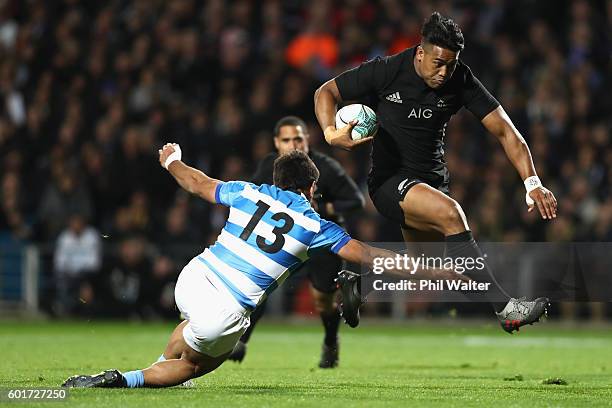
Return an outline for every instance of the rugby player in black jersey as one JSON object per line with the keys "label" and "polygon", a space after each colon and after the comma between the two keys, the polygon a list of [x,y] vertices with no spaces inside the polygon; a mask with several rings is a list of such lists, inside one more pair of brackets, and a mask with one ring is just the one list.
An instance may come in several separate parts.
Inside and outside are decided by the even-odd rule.
{"label": "rugby player in black jersey", "polygon": [[[331,145],[350,150],[361,144],[373,141],[372,166],[368,179],[369,194],[375,206],[381,214],[400,223],[405,242],[423,242],[445,239],[447,246],[447,256],[475,258],[482,255],[473,237],[461,206],[449,196],[449,175],[444,158],[444,141],[446,126],[451,116],[464,106],[477,117],[488,131],[497,138],[525,184],[528,211],[538,210],[543,219],[551,220],[556,217],[557,203],[553,193],[543,186],[537,176],[528,146],[502,107],[460,59],[460,54],[464,47],[463,33],[455,22],[435,12],[423,24],[421,44],[391,56],[370,60],[324,83],[315,93],[315,111],[326,140]],[[548,299],[540,298],[530,301],[511,298],[497,285],[491,285],[486,297],[492,304],[503,328],[510,333],[522,326],[537,321],[546,310]],[[379,124],[377,137],[353,141],[350,135],[355,122],[337,130],[334,124],[337,104],[343,101],[362,100],[366,98],[373,101]],[[495,281],[488,266],[483,271],[470,272],[469,277],[477,281]]]}
{"label": "rugby player in black jersey", "polygon": [[[303,120],[295,116],[285,116],[277,122],[274,129],[274,143],[276,151],[269,154],[261,160],[251,181],[257,185],[273,183],[273,170],[275,160],[281,155],[297,150],[307,153],[319,170],[320,175],[315,196],[313,202],[319,214],[343,226],[343,213],[363,208],[365,199],[355,182],[348,176],[340,164],[334,159],[309,147],[307,127]],[[343,266],[343,260],[334,254],[320,252],[312,256],[302,267],[310,281],[315,308],[320,315],[325,334],[319,364],[319,368],[333,368],[337,366],[339,358],[338,333],[340,317],[335,300],[336,288],[335,279]],[[228,359],[240,362],[244,359],[248,342],[257,323],[264,313],[266,305],[264,301],[250,316],[250,326],[242,336]]]}

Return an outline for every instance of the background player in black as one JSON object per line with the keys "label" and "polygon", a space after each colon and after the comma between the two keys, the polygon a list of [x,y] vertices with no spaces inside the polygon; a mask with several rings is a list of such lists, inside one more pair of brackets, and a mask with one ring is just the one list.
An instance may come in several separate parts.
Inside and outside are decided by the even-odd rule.
{"label": "background player in black", "polygon": [[[344,100],[362,100],[372,98],[379,122],[379,132],[373,140],[372,167],[368,181],[370,197],[381,214],[401,224],[404,238],[407,242],[423,242],[444,239],[447,243],[447,255],[478,257],[480,251],[473,238],[461,206],[448,195],[449,176],[444,159],[444,141],[446,125],[452,115],[462,107],[469,109],[499,141],[527,188],[526,200],[529,212],[537,207],[543,219],[555,219],[557,203],[553,193],[543,187],[536,173],[528,146],[502,107],[458,57],[464,46],[463,34],[457,24],[436,12],[423,24],[421,45],[392,56],[371,60],[323,84],[315,93],[315,112],[329,144],[350,150],[361,144],[368,143],[372,138],[352,142],[350,135],[354,122],[343,128],[336,129],[334,123],[337,104]],[[519,307],[516,299],[511,299],[495,285],[490,286],[496,290],[488,294],[504,327],[510,311]],[[486,273],[471,278],[481,281],[490,280],[490,272],[487,267]],[[539,302],[531,303],[528,307],[535,308]],[[505,330],[511,331],[516,328],[512,325]]]}
{"label": "background player in black", "polygon": [[[277,151],[269,154],[260,163],[251,181],[256,184],[272,184],[274,163],[278,156],[296,150],[306,152],[321,172],[313,202],[315,209],[324,217],[342,225],[342,212],[363,208],[365,200],[358,187],[335,159],[309,148],[307,128],[302,119],[294,116],[287,116],[278,121],[274,129],[274,144]],[[311,288],[316,310],[320,313],[325,332],[319,368],[331,368],[338,365],[338,331],[340,318],[335,300],[336,288],[335,278],[342,267],[342,260],[334,254],[321,252],[308,260],[303,266],[312,284]],[[257,322],[265,311],[265,302],[250,315],[251,324],[238,343],[229,358],[230,360],[241,361],[246,353],[246,344],[249,340]]]}

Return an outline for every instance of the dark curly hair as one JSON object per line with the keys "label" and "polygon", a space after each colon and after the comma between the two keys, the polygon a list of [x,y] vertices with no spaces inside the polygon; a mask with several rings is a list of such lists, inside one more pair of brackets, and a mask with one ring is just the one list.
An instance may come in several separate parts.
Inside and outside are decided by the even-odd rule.
{"label": "dark curly hair", "polygon": [[319,171],[314,163],[304,151],[295,150],[280,156],[274,161],[273,176],[274,185],[284,190],[292,191],[297,193],[307,191],[319,177]]}
{"label": "dark curly hair", "polygon": [[457,52],[458,52],[464,49],[464,38],[460,28],[452,19],[443,17],[440,13],[434,12],[424,23],[421,30],[422,40],[424,42]]}

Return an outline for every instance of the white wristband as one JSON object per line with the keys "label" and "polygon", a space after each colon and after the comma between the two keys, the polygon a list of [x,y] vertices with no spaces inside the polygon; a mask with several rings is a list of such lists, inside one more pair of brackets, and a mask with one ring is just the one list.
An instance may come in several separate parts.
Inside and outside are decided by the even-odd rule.
{"label": "white wristband", "polygon": [[542,187],[542,184],[538,176],[530,176],[524,180],[524,183],[526,190],[525,200],[528,207],[536,203],[534,201],[529,195],[530,192],[537,188]]}
{"label": "white wristband", "polygon": [[164,166],[167,170],[169,165],[173,162],[178,160],[180,161],[182,157],[182,153],[179,145],[175,143],[174,147],[175,151],[168,156],[164,163]]}

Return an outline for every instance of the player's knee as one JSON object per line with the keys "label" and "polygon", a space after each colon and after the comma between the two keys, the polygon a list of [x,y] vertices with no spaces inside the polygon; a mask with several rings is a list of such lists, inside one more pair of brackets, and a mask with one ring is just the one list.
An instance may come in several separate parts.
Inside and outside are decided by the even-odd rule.
{"label": "player's knee", "polygon": [[181,356],[184,372],[186,378],[180,380],[184,381],[202,376],[203,375],[210,371],[205,361],[201,361],[201,356],[199,356],[193,351],[190,350]]}
{"label": "player's knee", "polygon": [[184,365],[183,368],[183,372],[190,378],[185,378],[183,381],[187,379],[196,378],[206,374],[212,371],[222,364],[230,353],[227,353],[217,357],[208,356],[187,347],[181,355],[181,360]]}
{"label": "player's knee", "polygon": [[465,229],[465,216],[463,210],[459,204],[454,200],[448,200],[441,211],[439,225],[441,232],[447,234],[460,232]]}
{"label": "player's knee", "polygon": [[206,365],[202,364],[194,364],[192,368],[193,368],[191,379],[200,377],[206,374],[211,371]]}

